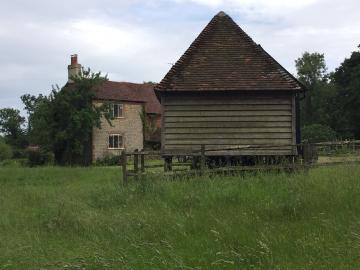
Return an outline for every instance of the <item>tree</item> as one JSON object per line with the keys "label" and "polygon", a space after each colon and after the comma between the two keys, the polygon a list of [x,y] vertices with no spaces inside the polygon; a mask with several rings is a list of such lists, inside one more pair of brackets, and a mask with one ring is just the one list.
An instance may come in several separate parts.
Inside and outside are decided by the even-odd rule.
{"label": "tree", "polygon": [[24,131],[22,127],[25,122],[25,118],[20,115],[20,111],[16,109],[10,108],[4,108],[0,110],[0,132],[4,134],[5,139],[6,143],[18,148],[25,147],[26,143]]}
{"label": "tree", "polygon": [[329,127],[324,125],[318,124],[315,124],[306,126],[302,129],[302,139],[307,141],[313,143],[328,141],[332,141],[332,140],[336,139],[336,132]]}
{"label": "tree", "polygon": [[333,120],[337,123],[338,131],[347,136],[353,136],[356,138],[360,138],[360,51],[354,51],[349,58],[345,59],[344,61],[335,71],[331,76],[331,79],[338,88],[338,93],[336,97],[337,106],[335,112],[338,117]]}
{"label": "tree", "polygon": [[53,152],[57,163],[63,165],[89,165],[91,161],[91,147],[92,131],[93,127],[101,128],[101,119],[103,116],[110,121],[109,107],[106,103],[101,106],[95,106],[93,102],[95,95],[94,89],[100,84],[104,82],[108,78],[101,76],[100,72],[94,73],[89,70],[82,70],[81,75],[72,78],[74,82],[66,85],[62,89],[54,88],[48,97],[40,96],[36,97],[27,95],[22,97],[24,103],[29,115],[29,131],[31,142],[37,144],[42,148]]}
{"label": "tree", "polygon": [[320,108],[318,103],[315,107],[313,103],[317,103],[321,102],[321,98],[319,98],[319,94],[327,88],[328,77],[326,73],[327,69],[324,57],[324,54],[317,53],[313,53],[305,52],[302,56],[295,61],[297,72],[297,76],[300,81],[308,88],[308,92],[306,93],[304,102],[302,102],[302,124],[306,125],[315,123],[317,119],[313,118],[320,115],[313,112],[317,109],[315,108]]}
{"label": "tree", "polygon": [[10,146],[6,144],[4,139],[0,136],[0,162],[7,159],[10,159],[12,156],[13,155],[11,146]]}

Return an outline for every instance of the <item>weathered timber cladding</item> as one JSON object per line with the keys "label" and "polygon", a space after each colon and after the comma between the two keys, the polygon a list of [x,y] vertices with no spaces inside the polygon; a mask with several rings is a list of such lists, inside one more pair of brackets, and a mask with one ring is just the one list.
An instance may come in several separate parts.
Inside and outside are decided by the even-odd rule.
{"label": "weathered timber cladding", "polygon": [[162,146],[164,153],[199,150],[201,144],[205,144],[207,149],[240,148],[242,150],[236,150],[236,154],[241,155],[296,155],[296,150],[293,146],[296,134],[294,133],[295,125],[294,109],[295,103],[292,93],[268,94],[264,93],[244,94],[224,92],[217,92],[213,93],[206,92],[202,93],[168,93],[162,97],[163,115]]}

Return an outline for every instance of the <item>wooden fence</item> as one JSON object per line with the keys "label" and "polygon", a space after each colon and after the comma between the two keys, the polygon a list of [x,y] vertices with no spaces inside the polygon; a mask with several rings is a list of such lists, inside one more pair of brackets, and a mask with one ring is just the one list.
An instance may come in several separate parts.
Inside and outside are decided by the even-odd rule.
{"label": "wooden fence", "polygon": [[[306,170],[313,166],[322,166],[317,161],[319,154],[333,154],[335,150],[344,152],[346,150],[350,153],[357,152],[360,156],[360,141],[346,141],[342,142],[328,142],[311,144],[305,143],[291,146],[297,147],[299,155],[297,156],[276,157],[272,156],[258,156],[252,157],[252,164],[234,164],[231,156],[224,156],[222,166],[211,166],[208,153],[215,150],[206,148],[206,145],[201,145],[200,151],[193,151],[172,156],[166,156],[160,151],[139,151],[129,152],[123,151],[121,161],[123,182],[126,186],[130,177],[137,179],[149,174],[168,175],[202,175],[206,173],[229,172],[254,171],[277,171],[284,170],[289,171]],[[217,149],[217,151],[231,151],[243,149],[244,148],[233,148],[229,149]],[[270,145],[268,147],[281,147],[284,145]],[[246,148],[255,148],[260,146],[253,145]],[[332,164],[342,162],[332,162]]]}

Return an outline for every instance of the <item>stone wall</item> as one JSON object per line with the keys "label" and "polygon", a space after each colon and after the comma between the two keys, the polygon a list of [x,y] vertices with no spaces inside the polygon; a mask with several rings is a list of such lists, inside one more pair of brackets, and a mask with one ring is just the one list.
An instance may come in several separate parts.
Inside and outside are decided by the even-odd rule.
{"label": "stone wall", "polygon": [[[143,128],[142,121],[140,116],[144,105],[140,103],[122,102],[120,103],[124,104],[123,111],[123,117],[112,120],[112,126],[109,125],[106,119],[102,119],[102,129],[94,128],[93,131],[93,135],[92,158],[93,162],[106,156],[113,155],[120,155],[123,149],[109,149],[108,144],[108,138],[110,134],[120,134],[123,136],[124,144],[124,148],[128,151],[133,151],[136,149],[143,150]],[[101,104],[101,101],[94,101],[94,104],[99,105]]]}

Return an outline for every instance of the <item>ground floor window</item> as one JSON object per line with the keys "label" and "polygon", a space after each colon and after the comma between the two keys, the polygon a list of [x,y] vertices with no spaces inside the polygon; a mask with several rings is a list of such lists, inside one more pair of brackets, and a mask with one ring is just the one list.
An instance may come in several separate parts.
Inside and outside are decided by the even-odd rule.
{"label": "ground floor window", "polygon": [[119,149],[123,148],[123,136],[120,134],[111,134],[109,135],[108,144],[108,148],[111,149]]}

